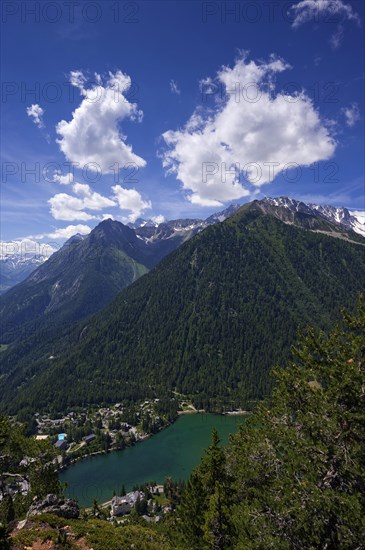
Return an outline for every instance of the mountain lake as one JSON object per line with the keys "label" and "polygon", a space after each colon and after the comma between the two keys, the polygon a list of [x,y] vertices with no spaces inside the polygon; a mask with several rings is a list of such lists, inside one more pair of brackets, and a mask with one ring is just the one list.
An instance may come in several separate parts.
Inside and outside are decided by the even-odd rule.
{"label": "mountain lake", "polygon": [[187,481],[193,468],[198,465],[204,449],[209,445],[212,428],[217,428],[222,444],[227,444],[230,434],[235,432],[240,424],[245,422],[246,417],[239,415],[187,414],[180,416],[174,423],[157,434],[133,446],[122,450],[83,459],[67,469],[60,472],[59,476],[62,483],[67,482],[66,496],[70,498],[76,498],[80,506],[90,506],[95,498],[101,503],[111,499],[114,491],[119,494],[123,484],[127,491],[131,491],[134,485],[142,484],[151,481],[162,484],[167,475],[177,480],[182,479]]}

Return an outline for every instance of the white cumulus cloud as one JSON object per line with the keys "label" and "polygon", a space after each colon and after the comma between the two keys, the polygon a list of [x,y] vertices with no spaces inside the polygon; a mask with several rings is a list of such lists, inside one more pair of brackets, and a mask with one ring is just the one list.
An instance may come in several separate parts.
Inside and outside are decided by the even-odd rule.
{"label": "white cumulus cloud", "polygon": [[43,117],[45,111],[43,109],[39,104],[32,104],[31,106],[26,108],[27,115],[31,118],[38,128],[44,128]]}
{"label": "white cumulus cloud", "polygon": [[82,224],[77,224],[75,225],[69,225],[63,228],[54,228],[52,231],[34,235],[30,235],[22,240],[25,241],[29,240],[31,242],[36,243],[37,246],[42,247],[48,246],[54,251],[59,248],[54,248],[54,243],[41,243],[34,240],[54,239],[59,240],[63,240],[68,239],[73,236],[77,234],[86,235],[90,233],[91,229],[88,225]]}
{"label": "white cumulus cloud", "polygon": [[75,220],[87,221],[93,219],[98,219],[98,217],[86,210],[99,211],[111,206],[116,206],[116,202],[95,192],[86,184],[76,183],[71,187],[76,196],[73,196],[66,193],[59,193],[53,196],[48,202],[50,206],[50,210],[53,217],[58,220],[74,221]]}
{"label": "white cumulus cloud", "polygon": [[70,83],[79,89],[83,98],[80,105],[72,114],[72,118],[69,122],[62,120],[56,125],[56,131],[60,137],[57,141],[61,150],[69,161],[79,163],[83,166],[91,162],[90,168],[96,171],[111,172],[116,171],[116,166],[120,168],[131,162],[138,167],[143,167],[147,164],[144,159],[134,153],[131,145],[126,143],[127,136],[122,133],[120,127],[120,122],[124,120],[141,121],[143,113],[137,107],[136,103],[131,103],[125,95],[131,87],[131,78],[120,71],[113,73],[109,72],[108,77],[104,83],[99,75],[95,75],[95,83],[86,88],[86,78],[81,71],[73,71],[70,75]]}
{"label": "white cumulus cloud", "polygon": [[75,225],[68,225],[67,227],[63,228],[56,229],[52,232],[44,236],[54,239],[68,239],[73,236],[77,234],[86,235],[92,231],[90,227],[84,224],[79,224]]}
{"label": "white cumulus cloud", "polygon": [[345,3],[341,0],[302,0],[299,2],[291,6],[290,11],[294,16],[292,24],[294,28],[299,26],[312,20],[319,21],[331,21],[331,19],[352,20],[360,24],[360,19],[357,13],[353,9],[351,5]]}
{"label": "white cumulus cloud", "polygon": [[223,67],[217,75],[215,88],[210,78],[209,83],[213,90],[222,88],[227,92],[210,110],[194,112],[182,129],[166,131],[163,135],[167,148],[162,154],[163,166],[180,180],[189,200],[202,206],[219,206],[226,201],[235,200],[250,194],[249,185],[259,186],[273,181],[274,177],[290,166],[308,166],[317,161],[330,158],[334,152],[336,144],[328,129],[321,120],[310,98],[303,92],[296,94],[274,93],[273,81],[275,74],[290,68],[283,60],[272,55],[267,63],[249,62],[245,53],[232,67]]}
{"label": "white cumulus cloud", "polygon": [[53,175],[53,181],[61,184],[62,185],[68,185],[73,183],[74,179],[74,175],[70,172],[66,174],[63,174],[59,171],[55,171]]}
{"label": "white cumulus cloud", "polygon": [[303,0],[291,6],[289,11],[293,16],[292,27],[296,28],[312,20],[319,22],[338,22],[336,30],[332,35],[330,39],[330,44],[333,49],[338,49],[342,43],[344,32],[343,21],[352,21],[360,25],[360,17],[353,9],[351,5],[346,3],[341,0]]}
{"label": "white cumulus cloud", "polygon": [[85,90],[85,88],[84,87],[87,81],[86,77],[84,75],[81,71],[70,71],[69,78],[71,85],[78,88],[83,94]]}
{"label": "white cumulus cloud", "polygon": [[151,202],[143,199],[141,195],[137,190],[133,189],[128,189],[124,188],[119,185],[116,185],[112,187],[113,192],[121,210],[124,211],[128,211],[122,219],[123,222],[129,222],[133,223],[144,211],[152,208]]}

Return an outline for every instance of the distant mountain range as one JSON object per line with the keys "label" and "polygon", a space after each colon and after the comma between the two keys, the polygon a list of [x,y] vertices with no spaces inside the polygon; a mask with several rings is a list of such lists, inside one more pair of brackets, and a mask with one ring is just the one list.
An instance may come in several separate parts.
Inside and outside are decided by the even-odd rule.
{"label": "distant mountain range", "polygon": [[265,198],[263,201],[274,206],[286,208],[291,212],[305,213],[311,216],[315,216],[318,215],[333,223],[342,225],[347,229],[355,232],[365,237],[365,225],[356,217],[350,213],[348,209],[344,208],[339,208],[328,205],[323,206],[309,203],[308,204],[288,197],[281,197],[277,198]]}
{"label": "distant mountain range", "polygon": [[31,255],[7,254],[4,258],[0,258],[0,294],[4,293],[12,287],[26,279],[36,268],[46,261],[47,258],[42,256],[30,254]]}
{"label": "distant mountain range", "polygon": [[75,237],[66,242],[64,246],[41,265],[25,280],[0,297],[0,312],[3,324],[3,340],[23,338],[46,323],[58,325],[76,320],[94,313],[106,304],[121,290],[146,272],[153,264],[150,250],[143,240],[138,239],[134,231],[118,222],[108,220],[99,224],[89,235],[82,239]]}
{"label": "distant mountain range", "polygon": [[[174,390],[191,395],[199,406],[233,401],[245,404],[268,395],[271,389],[269,370],[275,364],[287,360],[299,325],[328,328],[338,319],[340,306],[353,307],[359,291],[365,291],[365,239],[346,224],[337,209],[324,211],[284,197],[251,202],[238,209],[225,221],[209,224],[202,230],[191,220],[132,229],[110,220],[100,224],[81,243],[71,244],[70,249],[54,255],[26,281],[3,296],[3,312],[12,323],[18,322],[17,336],[2,342],[11,344],[4,353],[0,375],[0,390],[4,396],[3,407],[6,411],[48,409],[62,410],[73,406],[124,400],[132,401]],[[79,319],[78,323],[69,327],[62,325],[24,334],[20,337],[24,313],[31,323],[32,302],[42,305],[37,319]],[[83,316],[99,309],[112,280],[117,282],[108,296],[108,302],[122,285],[126,286],[109,305],[92,317],[82,320]],[[161,261],[166,251],[166,241],[178,242],[176,249]],[[136,280],[143,270],[151,272]],[[51,281],[50,266],[56,275]]]}
{"label": "distant mountain range", "polygon": [[[160,223],[150,220],[139,218],[133,223],[126,224],[139,236],[148,243],[165,240],[164,246],[160,246],[160,253],[156,259],[160,259],[173,250],[183,242],[210,225],[223,221],[236,212],[240,205],[235,204],[222,211],[212,215],[206,219],[185,219],[173,220]],[[24,280],[38,267],[47,260],[46,256],[27,254],[22,256],[15,254],[0,256],[0,295]],[[290,210],[297,209],[313,213],[317,212],[330,221],[344,225],[347,229],[352,230],[365,237],[365,225],[345,208],[339,208],[331,206],[323,206],[312,204],[308,204],[285,197],[263,199],[268,202],[284,206]],[[83,235],[75,235],[66,243],[68,247],[72,241],[83,240]]]}
{"label": "distant mountain range", "polygon": [[223,221],[235,213],[242,205],[236,204],[232,204],[227,208],[212,215],[205,219],[180,219],[161,222],[163,223],[157,223],[151,219],[147,220],[139,218],[133,223],[128,223],[127,226],[138,231],[137,232],[143,228],[154,228],[156,229],[160,226],[167,226],[180,232],[184,228],[204,228],[215,223],[221,222]]}
{"label": "distant mountain range", "polygon": [[[146,273],[185,241],[210,225],[229,217],[239,206],[233,206],[206,220],[173,220],[156,226],[146,222],[134,229],[111,219],[103,221],[86,236],[76,235],[68,240],[60,250],[56,252],[45,262],[35,259],[18,259],[19,265],[25,266],[28,271],[28,277],[0,297],[0,313],[3,325],[1,341],[10,341],[21,338],[47,324],[60,325],[66,322],[72,322],[96,312],[112,300],[118,292]],[[7,260],[2,263],[7,266]]]}

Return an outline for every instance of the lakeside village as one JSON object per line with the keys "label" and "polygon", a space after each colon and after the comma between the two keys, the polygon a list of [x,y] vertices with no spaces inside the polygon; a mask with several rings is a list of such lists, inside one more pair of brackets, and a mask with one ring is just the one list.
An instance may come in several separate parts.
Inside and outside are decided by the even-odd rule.
{"label": "lakeside village", "polygon": [[[189,402],[176,396],[165,401],[161,399],[147,400],[142,403],[125,406],[120,403],[107,407],[96,407],[86,411],[71,411],[64,415],[56,415],[35,413],[31,425],[32,432],[31,436],[38,440],[49,440],[57,453],[53,462],[57,470],[63,469],[84,458],[116,450],[120,450],[144,440],[171,424],[179,414],[200,412]],[[124,486],[114,493],[110,501],[100,504],[95,500],[92,507],[82,510],[85,515],[118,523],[124,523],[132,515],[142,517],[149,522],[158,522],[167,513],[173,510],[181,495],[184,487],[184,482],[176,482],[168,477],[163,485],[158,485],[154,482],[134,487],[132,491],[127,493]],[[80,510],[76,502],[68,499],[63,501],[51,494],[42,502],[37,504],[33,514],[46,513],[64,513],[70,517],[80,517]],[[8,479],[1,479],[0,502],[6,493],[13,498],[20,497],[27,497],[31,488],[26,476],[16,474]],[[10,418],[11,422],[19,422],[14,418]]]}
{"label": "lakeside village", "polygon": [[[180,414],[205,413],[204,409],[197,409],[189,399],[175,392],[174,397],[146,400],[141,403],[126,405],[119,403],[110,406],[90,408],[87,412],[76,409],[63,415],[35,413],[28,423],[28,434],[38,440],[48,440],[57,452],[53,462],[57,470],[61,470],[84,458],[117,450],[121,450],[142,441],[163,429],[175,421]],[[115,491],[111,500],[100,505],[95,499],[92,508],[84,509],[83,514],[117,523],[124,523],[132,515],[142,516],[145,520],[158,522],[167,513],[173,510],[179,501],[184,488],[185,483],[167,478],[162,486],[152,482],[134,487],[133,491],[126,493],[124,485],[119,490],[117,495]],[[29,482],[21,474],[2,481],[3,486],[0,492],[0,502],[3,495],[27,497],[30,492]],[[79,517],[80,511],[76,502],[71,500],[53,502],[47,502],[55,496],[50,494],[40,505],[40,509],[34,510],[35,514],[48,512],[53,513],[55,509],[66,507],[66,513],[73,517]],[[222,414],[245,414],[240,408]],[[10,421],[17,424],[21,419],[12,417]]]}
{"label": "lakeside village", "polygon": [[[56,459],[60,470],[83,458],[116,450],[121,450],[145,439],[158,432],[170,424],[177,418],[179,405],[175,402],[172,406],[157,399],[147,400],[142,403],[126,406],[120,403],[107,407],[93,408],[87,411],[71,411],[64,415],[51,418],[51,415],[35,413],[35,439],[48,439],[59,453]],[[190,407],[183,401],[179,407]]]}
{"label": "lakeside village", "polygon": [[[165,428],[175,421],[180,414],[205,413],[205,408],[197,409],[191,400],[185,396],[174,392],[174,397],[162,398],[157,398],[140,403],[125,405],[121,403],[103,407],[95,407],[88,410],[75,410],[63,415],[35,413],[28,425],[28,435],[33,435],[37,440],[48,439],[59,453],[57,457],[57,465],[59,469],[64,469],[81,459],[95,455],[123,449],[147,438]],[[241,408],[224,412],[220,410],[220,414],[246,414]]]}

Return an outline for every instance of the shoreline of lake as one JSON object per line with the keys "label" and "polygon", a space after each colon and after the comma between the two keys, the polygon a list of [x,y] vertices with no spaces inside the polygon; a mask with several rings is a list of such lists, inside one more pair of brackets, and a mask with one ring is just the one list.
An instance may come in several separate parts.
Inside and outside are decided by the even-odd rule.
{"label": "shoreline of lake", "polygon": [[57,471],[59,472],[70,469],[70,468],[78,463],[90,458],[100,455],[106,455],[117,452],[121,452],[140,443],[142,443],[146,440],[162,431],[170,426],[173,423],[169,423],[158,431],[156,434],[151,433],[141,437],[132,444],[126,446],[122,448],[113,448],[106,450],[93,451],[92,453],[84,455],[71,459],[69,463],[65,465],[59,466]]}
{"label": "shoreline of lake", "polygon": [[204,449],[209,446],[212,428],[217,428],[223,445],[228,442],[230,434],[236,432],[240,424],[245,422],[244,415],[230,415],[201,413],[179,415],[176,421],[153,436],[143,439],[144,445],[135,445],[125,448],[121,453],[101,451],[92,456],[83,457],[69,467],[59,471],[60,482],[68,482],[67,497],[79,499],[80,506],[89,507],[95,497],[100,502],[109,502],[114,490],[118,494],[123,484],[128,492],[135,486],[150,482],[163,483],[164,479],[169,476],[175,479],[188,479],[192,470],[199,462]]}
{"label": "shoreline of lake", "polygon": [[105,450],[93,451],[92,453],[71,459],[69,463],[65,465],[59,466],[57,471],[61,472],[68,469],[79,462],[98,455],[107,455],[116,452],[125,450],[154,436],[155,436],[175,423],[181,415],[200,414],[213,414],[219,416],[242,416],[250,414],[249,411],[242,410],[234,411],[227,411],[220,413],[210,413],[202,409],[192,409],[190,410],[177,411],[177,418],[171,422],[162,427],[158,432],[154,433],[150,433],[142,436],[131,445],[128,445],[123,448],[113,448],[106,451]]}

